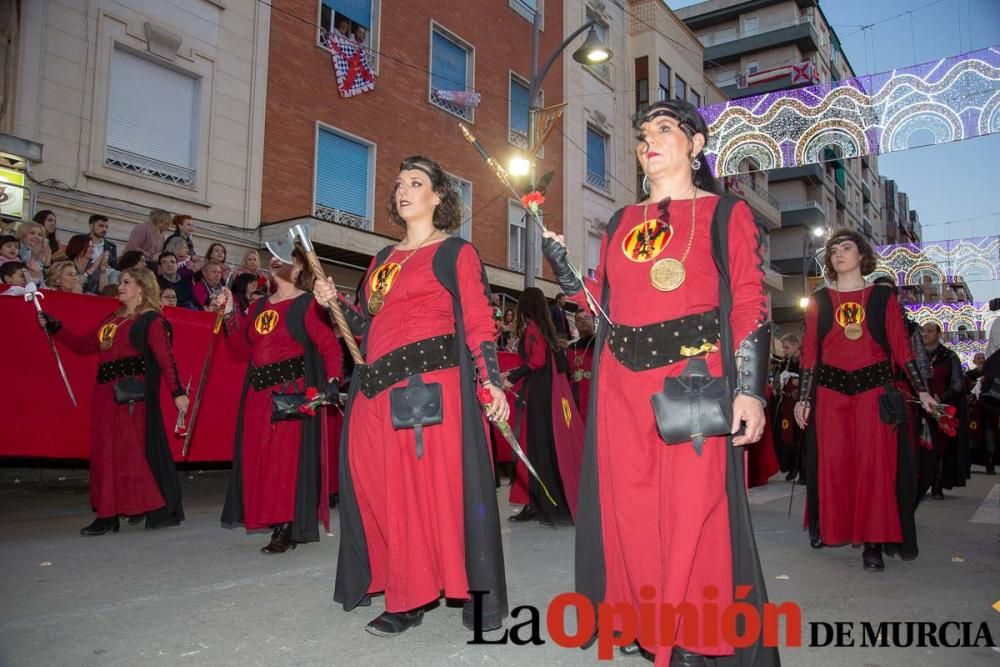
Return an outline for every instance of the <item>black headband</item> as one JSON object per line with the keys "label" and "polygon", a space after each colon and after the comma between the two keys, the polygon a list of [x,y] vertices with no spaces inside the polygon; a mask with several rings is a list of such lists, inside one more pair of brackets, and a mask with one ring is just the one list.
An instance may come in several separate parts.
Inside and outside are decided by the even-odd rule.
{"label": "black headband", "polygon": [[427,175],[433,185],[434,177],[432,173],[429,168],[417,163],[408,164],[404,162],[401,166],[401,170],[418,170]]}

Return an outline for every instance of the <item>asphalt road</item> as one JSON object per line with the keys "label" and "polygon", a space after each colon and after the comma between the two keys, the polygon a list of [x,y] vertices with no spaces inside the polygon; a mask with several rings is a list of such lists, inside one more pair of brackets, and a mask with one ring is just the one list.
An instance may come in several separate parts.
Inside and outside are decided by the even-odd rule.
{"label": "asphalt road", "polygon": [[[516,665],[597,665],[596,652],[564,649],[547,640],[542,646],[470,645],[458,608],[442,607],[427,612],[423,625],[395,639],[377,639],[362,630],[382,609],[380,598],[371,607],[346,613],[331,601],[338,539],[332,536],[277,557],[257,552],[268,538],[220,528],[219,519],[226,472],[190,472],[183,475],[187,520],[182,527],[154,532],[123,525],[121,533],[85,539],[77,531],[89,522],[85,476],[64,471],[6,471],[0,480],[0,665]],[[1000,643],[1000,613],[990,608],[1000,597],[1000,477],[985,476],[979,468],[966,488],[952,491],[944,501],[926,501],[918,512],[921,558],[907,563],[888,559],[885,573],[864,573],[858,548],[812,550],[801,527],[803,493],[797,488],[791,520],[786,517],[790,485],[779,477],[750,493],[756,532],[771,600],[797,602],[802,610],[804,643],[808,644],[810,622],[911,620],[928,622],[967,621],[976,629],[985,621],[995,642]],[[552,598],[572,586],[573,529],[504,523],[504,540],[511,604],[544,608]],[[914,667],[1000,665],[1000,651],[989,648],[803,648],[782,648],[782,664],[812,666]],[[618,663],[641,665],[643,659],[615,657]],[[502,515],[512,513],[501,492]]]}

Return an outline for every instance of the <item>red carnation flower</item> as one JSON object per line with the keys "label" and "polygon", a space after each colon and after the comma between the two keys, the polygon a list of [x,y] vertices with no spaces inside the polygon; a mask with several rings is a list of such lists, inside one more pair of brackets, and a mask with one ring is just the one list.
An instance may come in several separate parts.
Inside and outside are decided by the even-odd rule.
{"label": "red carnation flower", "polygon": [[308,387],[305,392],[305,398],[311,402],[315,400],[319,397],[319,393],[316,387]]}
{"label": "red carnation flower", "polygon": [[957,407],[950,405],[944,405],[943,408],[944,413],[950,416],[955,416],[957,412]]}
{"label": "red carnation flower", "polygon": [[492,403],[492,395],[490,391],[485,387],[481,386],[478,391],[478,397],[480,401],[484,404],[488,404]]}
{"label": "red carnation flower", "polygon": [[310,404],[304,404],[299,407],[299,412],[300,412],[309,416],[313,416],[316,414],[315,410]]}
{"label": "red carnation flower", "polygon": [[537,191],[534,191],[523,196],[522,195],[521,202],[525,208],[532,208],[543,205],[545,201],[544,195]]}

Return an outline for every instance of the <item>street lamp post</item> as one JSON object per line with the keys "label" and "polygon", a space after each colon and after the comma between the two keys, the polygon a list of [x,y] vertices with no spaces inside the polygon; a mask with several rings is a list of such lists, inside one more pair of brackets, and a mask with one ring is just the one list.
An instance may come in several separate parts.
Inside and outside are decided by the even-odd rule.
{"label": "street lamp post", "polygon": [[[536,169],[535,162],[537,117],[543,80],[559,56],[575,39],[589,29],[590,31],[583,45],[573,53],[573,59],[582,64],[601,64],[609,61],[613,53],[602,42],[596,31],[597,21],[592,19],[573,32],[551,54],[541,68],[538,67],[538,56],[541,31],[541,14],[535,9],[532,24],[532,41],[530,69],[528,135],[527,141],[528,177],[532,191],[536,184]],[[529,218],[525,217],[524,285],[524,289],[534,286],[534,273],[535,251],[533,240],[536,231],[529,223]]]}

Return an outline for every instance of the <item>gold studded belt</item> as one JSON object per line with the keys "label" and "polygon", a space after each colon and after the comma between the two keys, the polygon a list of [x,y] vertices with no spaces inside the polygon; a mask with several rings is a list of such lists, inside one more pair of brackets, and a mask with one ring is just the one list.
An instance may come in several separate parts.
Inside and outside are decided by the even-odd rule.
{"label": "gold studded belt", "polygon": [[111,383],[122,377],[135,376],[143,376],[145,372],[144,358],[140,355],[133,355],[135,356],[124,357],[110,361],[102,362],[98,365],[98,375],[97,379],[98,383],[103,384]]}
{"label": "gold studded belt", "polygon": [[426,339],[402,346],[382,356],[371,364],[360,368],[360,390],[366,397],[371,398],[400,381],[414,375],[458,366],[457,338],[455,334],[447,334]]}
{"label": "gold studded belt", "polygon": [[716,350],[720,336],[719,309],[714,309],[706,312],[639,327],[613,325],[611,329],[608,344],[615,358],[632,371],[642,371],[662,367],[690,357]]}

